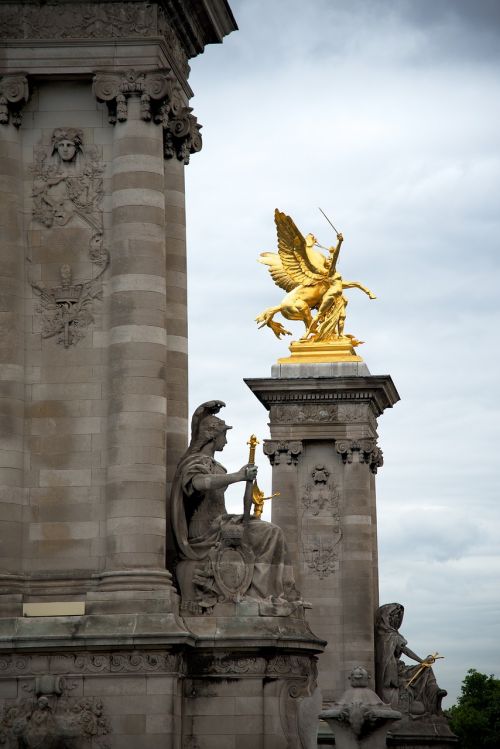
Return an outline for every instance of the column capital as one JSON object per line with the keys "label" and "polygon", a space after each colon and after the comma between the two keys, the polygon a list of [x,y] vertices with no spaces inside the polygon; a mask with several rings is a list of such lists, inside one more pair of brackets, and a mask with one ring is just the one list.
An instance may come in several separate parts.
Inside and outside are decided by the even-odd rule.
{"label": "column capital", "polygon": [[165,108],[176,110],[182,107],[180,89],[176,84],[175,76],[168,68],[145,72],[132,69],[119,73],[97,72],[93,80],[93,92],[99,102],[105,102],[108,108],[108,117],[111,124],[127,121],[128,115],[127,99],[133,96],[141,97],[141,118],[146,121],[153,121],[158,124],[162,123],[167,112]]}
{"label": "column capital", "polygon": [[10,121],[15,127],[20,127],[22,120],[21,110],[29,98],[29,88],[27,74],[8,74],[0,78],[0,124],[8,124]]}
{"label": "column capital", "polygon": [[201,151],[202,146],[201,126],[192,112],[192,108],[185,104],[183,93],[172,71],[168,69],[161,69],[154,71],[141,71],[130,69],[123,73],[97,72],[93,80],[93,91],[98,101],[106,103],[109,111],[109,123],[124,122],[128,119],[128,98],[137,96],[141,102],[140,115],[142,120],[163,126],[164,135],[164,155],[167,160],[174,157],[187,164],[191,154]]}
{"label": "column capital", "polygon": [[373,473],[377,473],[378,468],[383,465],[383,451],[377,446],[375,438],[364,438],[356,440],[339,440],[335,442],[335,446],[336,452],[340,454],[344,463],[352,463],[356,455],[358,462],[367,464]]}
{"label": "column capital", "polygon": [[303,442],[297,440],[289,441],[265,440],[263,446],[263,452],[269,459],[272,466],[279,465],[282,461],[289,465],[297,465],[299,457],[303,449]]}

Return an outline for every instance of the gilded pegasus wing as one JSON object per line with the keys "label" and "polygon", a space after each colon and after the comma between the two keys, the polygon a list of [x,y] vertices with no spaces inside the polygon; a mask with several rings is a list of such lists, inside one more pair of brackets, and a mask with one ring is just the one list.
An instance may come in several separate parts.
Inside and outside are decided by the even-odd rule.
{"label": "gilded pegasus wing", "polygon": [[276,209],[275,214],[275,220],[278,238],[278,250],[284,272],[295,281],[295,285],[311,286],[324,279],[327,274],[324,257],[313,249],[307,250],[305,240],[293,221],[290,217]]}
{"label": "gilded pegasus wing", "polygon": [[300,283],[292,279],[284,270],[280,257],[277,253],[264,252],[260,254],[258,261],[259,262],[267,265],[271,276],[276,285],[288,292],[292,291]]}

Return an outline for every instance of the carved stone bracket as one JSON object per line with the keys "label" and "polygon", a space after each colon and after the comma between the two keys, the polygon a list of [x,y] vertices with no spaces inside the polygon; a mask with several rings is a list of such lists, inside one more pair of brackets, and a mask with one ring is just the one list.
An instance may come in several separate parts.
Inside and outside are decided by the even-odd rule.
{"label": "carved stone bracket", "polygon": [[202,147],[201,126],[192,112],[192,108],[184,104],[180,87],[170,70],[144,71],[129,70],[123,74],[96,73],[93,83],[93,90],[97,100],[107,104],[110,123],[125,122],[128,117],[128,99],[132,96],[140,97],[142,119],[162,126],[164,130],[164,155],[166,159],[175,157],[187,165],[190,155],[200,151]]}
{"label": "carved stone bracket", "polygon": [[29,89],[27,75],[19,74],[15,75],[6,75],[0,79],[0,124],[8,124],[10,120],[15,127],[20,127],[22,120],[21,110],[29,98]]}
{"label": "carved stone bracket", "polygon": [[288,464],[296,465],[298,462],[299,456],[302,452],[303,446],[301,441],[285,441],[265,440],[263,447],[264,454],[267,455],[272,466],[278,465],[284,461]]}
{"label": "carved stone bracket", "polygon": [[335,446],[336,450],[341,456],[344,463],[352,463],[356,455],[358,462],[367,464],[373,473],[377,473],[378,468],[383,465],[383,455],[382,451],[376,444],[376,440],[372,438],[366,438],[357,440],[342,440],[336,441]]}

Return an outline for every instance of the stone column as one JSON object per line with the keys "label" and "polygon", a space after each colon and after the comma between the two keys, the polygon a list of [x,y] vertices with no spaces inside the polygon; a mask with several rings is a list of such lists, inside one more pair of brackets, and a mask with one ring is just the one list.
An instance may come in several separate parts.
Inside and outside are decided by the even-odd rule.
{"label": "stone column", "polygon": [[276,365],[271,378],[246,380],[247,384],[270,413],[271,439],[264,444],[264,452],[270,457],[273,468],[273,491],[280,491],[280,497],[273,500],[272,521],[284,529],[293,561],[298,588],[304,600],[313,604],[308,619],[314,633],[329,643],[319,662],[320,686],[326,703],[339,699],[347,684],[347,677],[355,665],[361,665],[374,675],[373,617],[378,604],[378,581],[375,488],[374,474],[382,463],[382,455],[377,445],[377,417],[400,398],[389,376],[371,376],[365,364],[340,364]]}
{"label": "stone column", "polygon": [[0,231],[1,241],[0,264],[0,495],[0,588],[12,591],[16,589],[21,579],[18,575],[23,569],[22,554],[23,545],[22,524],[22,513],[25,495],[23,446],[24,402],[25,375],[24,370],[24,284],[25,256],[23,236],[23,183],[22,150],[19,128],[21,119],[20,108],[28,97],[28,84],[25,76],[7,76],[0,80]]}
{"label": "stone column", "polygon": [[[167,362],[165,375],[168,404],[166,431],[166,498],[170,496],[171,484],[179,460],[187,446],[188,428],[188,334],[187,309],[186,229],[184,163],[176,157],[165,160],[166,298]],[[167,500],[167,566],[171,565],[175,553],[171,535],[170,504]]]}
{"label": "stone column", "polygon": [[127,99],[127,120],[116,122],[113,141],[112,186],[112,233],[110,273],[109,386],[106,547],[106,567],[108,571],[135,568],[163,569],[165,548],[165,459],[166,393],[165,266],[163,142],[162,128],[141,118],[141,100],[137,94]]}

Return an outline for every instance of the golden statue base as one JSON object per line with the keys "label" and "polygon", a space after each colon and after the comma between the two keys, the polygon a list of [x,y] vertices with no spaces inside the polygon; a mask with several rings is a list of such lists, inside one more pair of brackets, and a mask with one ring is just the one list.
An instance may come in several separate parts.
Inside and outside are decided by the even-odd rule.
{"label": "golden statue base", "polygon": [[355,340],[355,345],[350,337],[343,337],[338,339],[329,341],[296,341],[291,343],[289,348],[292,356],[278,359],[278,364],[322,363],[341,362],[359,362],[363,361],[362,357],[356,354],[354,346],[361,342]]}

